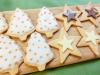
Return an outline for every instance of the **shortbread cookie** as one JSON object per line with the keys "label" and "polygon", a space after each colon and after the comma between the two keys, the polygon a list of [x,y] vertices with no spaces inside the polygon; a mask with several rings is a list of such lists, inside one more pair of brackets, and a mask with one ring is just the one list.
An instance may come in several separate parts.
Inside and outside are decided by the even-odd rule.
{"label": "shortbread cookie", "polygon": [[36,29],[38,32],[46,34],[47,37],[52,37],[54,32],[56,32],[59,28],[59,27],[58,23],[57,23],[55,18],[52,13],[53,12],[50,12],[48,8],[44,7],[40,10],[39,16],[38,14],[38,19]]}
{"label": "shortbread cookie", "polygon": [[96,31],[94,26],[91,25],[91,26],[83,28],[79,28],[78,26],[78,30],[83,38],[82,38],[78,44],[78,46],[82,46],[80,47],[85,46],[89,46],[94,54],[98,56],[100,56],[98,45],[99,42],[100,44],[100,35],[98,35]]}
{"label": "shortbread cookie", "polygon": [[44,38],[42,37],[40,33],[35,32],[33,33],[32,34],[28,42],[28,46],[26,52],[25,63],[31,65],[32,66],[36,66],[40,72],[41,71],[44,70],[47,63],[52,60],[54,56],[52,51],[51,50],[49,46],[46,42]]}
{"label": "shortbread cookie", "polygon": [[76,46],[79,41],[81,37],[79,36],[72,36],[68,35],[66,31],[65,32],[64,28],[61,28],[59,37],[56,39],[50,41],[49,43],[51,46],[59,49],[60,57],[60,61],[62,64],[69,55],[70,54],[81,57],[81,53],[80,52],[77,48]]}
{"label": "shortbread cookie", "polygon": [[20,39],[21,40],[26,40],[27,36],[34,31],[35,28],[30,19],[25,12],[24,13],[21,9],[17,8],[12,16],[9,24],[9,28],[7,33],[8,35],[16,37]]}
{"label": "shortbread cookie", "polygon": [[79,18],[81,22],[82,21],[91,21],[89,22],[93,23],[93,25],[97,26],[98,24],[97,20],[96,20],[98,16],[99,14],[100,16],[99,11],[100,10],[96,9],[98,8],[92,5],[91,4],[90,2],[86,7],[78,6],[76,7],[82,12],[82,16],[81,14]]}
{"label": "shortbread cookie", "polygon": [[8,24],[6,22],[5,18],[4,18],[2,13],[0,13],[0,34],[7,30],[8,28]]}
{"label": "shortbread cookie", "polygon": [[23,53],[21,47],[14,41],[7,36],[2,34],[1,36],[0,34],[0,73],[3,73],[8,72],[12,75],[16,75],[18,72],[19,65],[23,62]]}
{"label": "shortbread cookie", "polygon": [[[73,55],[71,54],[67,57],[66,61],[62,64],[60,62],[60,58],[59,60],[60,57],[58,48],[51,48],[54,53],[54,59],[46,65],[46,69],[51,68],[51,71],[53,67],[54,68],[64,66],[66,65],[66,67],[69,65],[76,63],[82,62],[95,59],[98,58],[100,58],[100,55],[99,57],[94,55],[92,51],[90,50],[92,49],[88,47],[90,46],[85,47],[81,46],[83,47],[78,47],[78,49],[81,53],[82,54],[81,58]],[[37,68],[35,67],[30,66],[24,63],[20,66],[20,73],[21,75],[34,72],[38,72]],[[69,36],[68,34],[69,37],[70,35],[73,36],[77,36],[78,35],[79,36],[80,35],[76,28],[78,28],[73,26],[68,32]],[[51,9],[54,13],[55,14],[56,14],[62,11],[63,8],[62,7],[58,8],[60,7],[56,8],[51,8]],[[30,10],[32,11],[28,10],[28,11],[32,17],[33,14],[36,15],[38,14],[38,10],[37,12],[38,9],[33,10],[35,9]],[[89,24],[91,27],[91,23],[89,22],[83,22],[85,23],[84,25],[82,21],[82,26],[86,27],[84,26],[88,25],[87,29],[88,27],[89,29]],[[58,32],[54,35],[53,36],[53,37],[51,38],[56,39],[59,37],[59,32]],[[73,8],[75,8],[75,6],[71,8],[74,10]],[[34,12],[32,15],[31,12]],[[64,54],[67,55],[67,53]],[[48,41],[51,39],[47,40]],[[100,53],[100,48],[99,51]],[[67,52],[66,50],[65,52]],[[36,21],[36,18],[35,19]],[[82,36],[81,37],[82,39]]]}
{"label": "shortbread cookie", "polygon": [[79,26],[81,26],[81,22],[79,21],[78,16],[82,13],[79,11],[73,10],[67,6],[65,6],[63,12],[61,12],[61,13],[56,15],[56,18],[61,21],[63,21],[64,24],[63,25],[66,31],[68,31],[71,26],[81,27]]}
{"label": "shortbread cookie", "polygon": [[99,34],[100,34],[100,17],[97,18],[98,24],[98,25],[96,29]]}

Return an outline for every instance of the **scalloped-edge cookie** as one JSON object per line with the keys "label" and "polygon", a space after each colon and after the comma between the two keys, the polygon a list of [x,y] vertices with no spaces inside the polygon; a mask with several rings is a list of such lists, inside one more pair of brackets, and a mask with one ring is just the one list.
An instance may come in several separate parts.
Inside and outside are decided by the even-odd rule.
{"label": "scalloped-edge cookie", "polygon": [[16,37],[23,41],[24,40],[26,40],[27,36],[32,33],[35,29],[35,28],[27,14],[23,11],[21,9],[17,8],[13,14],[10,20],[8,32],[7,30],[7,34],[11,36]]}
{"label": "scalloped-edge cookie", "polygon": [[23,62],[23,58],[24,54],[22,51],[22,48],[13,40],[8,37],[8,36],[1,34],[0,37],[0,73],[4,73],[9,72],[10,74],[11,75],[16,75],[18,72],[19,65]]}
{"label": "scalloped-edge cookie", "polygon": [[59,28],[59,26],[54,16],[53,17],[53,13],[49,11],[49,9],[45,7],[43,7],[40,11],[39,15],[38,16],[37,24],[36,29],[38,32],[43,33],[48,37],[52,37],[54,32],[56,32]]}
{"label": "scalloped-edge cookie", "polygon": [[32,33],[32,34],[28,42],[28,46],[26,50],[26,54],[24,62],[29,65],[32,66],[33,66],[37,67],[39,71],[41,71],[45,69],[46,64],[52,60],[54,56],[54,55],[49,46],[45,40],[41,35],[40,33],[36,32]]}
{"label": "scalloped-edge cookie", "polygon": [[5,19],[2,13],[0,13],[0,34],[4,32],[8,29],[8,24],[7,24]]}

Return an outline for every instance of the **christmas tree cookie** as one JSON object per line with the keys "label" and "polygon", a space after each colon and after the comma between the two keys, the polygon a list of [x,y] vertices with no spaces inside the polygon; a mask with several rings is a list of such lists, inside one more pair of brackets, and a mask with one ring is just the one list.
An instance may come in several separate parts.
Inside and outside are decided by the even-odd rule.
{"label": "christmas tree cookie", "polygon": [[36,66],[38,69],[40,71],[44,70],[47,63],[52,60],[54,56],[52,51],[51,50],[49,46],[45,40],[41,35],[40,33],[36,32],[32,33],[32,34],[28,42],[28,46],[26,51],[25,62],[27,64],[32,66]]}
{"label": "christmas tree cookie", "polygon": [[59,25],[58,24],[56,21],[55,17],[53,16],[52,12],[50,12],[48,8],[44,7],[40,10],[39,16],[38,14],[38,19],[36,29],[38,32],[43,33],[48,37],[52,37],[53,33],[57,31],[59,29]]}
{"label": "christmas tree cookie", "polygon": [[33,32],[35,28],[30,19],[25,12],[24,13],[21,9],[17,8],[12,16],[9,24],[9,28],[7,33],[8,35],[16,37],[23,41],[24,40],[26,40],[27,36]]}
{"label": "christmas tree cookie", "polygon": [[80,52],[76,46],[79,41],[81,37],[79,36],[72,36],[68,35],[64,28],[61,28],[59,37],[56,39],[50,40],[49,43],[51,46],[59,49],[60,57],[60,62],[63,63],[69,55],[70,54],[81,57],[81,53]]}
{"label": "christmas tree cookie", "polygon": [[11,39],[7,36],[2,34],[1,36],[0,34],[0,73],[3,73],[8,72],[12,75],[16,75],[18,72],[19,65],[23,62],[23,53],[21,48],[15,41]]}
{"label": "christmas tree cookie", "polygon": [[8,24],[6,22],[5,18],[4,18],[2,13],[0,13],[0,33],[2,33],[8,29]]}

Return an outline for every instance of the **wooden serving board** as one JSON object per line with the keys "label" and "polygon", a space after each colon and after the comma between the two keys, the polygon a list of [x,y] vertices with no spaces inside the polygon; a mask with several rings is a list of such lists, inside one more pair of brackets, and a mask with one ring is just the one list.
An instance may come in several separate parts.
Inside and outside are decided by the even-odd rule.
{"label": "wooden serving board", "polygon": [[[57,49],[53,48],[52,47],[52,51],[53,51],[55,56],[53,60],[47,64],[46,69],[51,68],[59,67],[62,66],[76,63],[80,62],[94,59],[99,58],[100,58],[100,54],[99,56],[95,56],[95,54],[91,51],[89,47],[78,47],[78,48],[82,54],[82,57],[81,58],[71,55],[69,55],[69,56],[63,64],[60,63],[59,55],[59,51]],[[34,67],[27,65],[23,63],[20,65],[19,72],[19,74],[17,75],[27,74],[28,73],[37,72],[38,71],[36,67]],[[29,10],[25,10],[25,11],[29,16],[34,24],[35,26],[37,24],[37,20],[38,14],[40,9],[27,9]],[[50,8],[50,9],[54,14],[54,15],[58,14],[63,11],[63,7],[53,7],[55,8]],[[9,23],[10,18],[13,12],[14,11],[3,11],[5,12],[0,12],[4,14],[5,18],[6,18],[8,23]],[[68,32],[70,35],[80,35],[76,28],[72,26]],[[21,42],[19,39],[13,38],[11,38],[17,41],[15,42],[18,42],[23,48],[25,50],[27,46],[27,39],[25,42]],[[87,21],[88,22],[84,22],[81,24],[86,25],[91,25],[91,23]],[[53,35],[54,38],[58,37],[59,32],[60,31],[56,32],[54,36]],[[63,25],[61,21],[60,23],[58,20],[59,25],[63,26],[61,25]],[[10,75],[7,73],[5,74],[0,74],[1,75]],[[75,7],[73,6],[70,7],[73,9],[75,9]],[[100,51],[100,43],[99,45],[99,53]],[[99,7],[100,7],[100,5],[94,5]],[[48,42],[49,39],[46,38]]]}

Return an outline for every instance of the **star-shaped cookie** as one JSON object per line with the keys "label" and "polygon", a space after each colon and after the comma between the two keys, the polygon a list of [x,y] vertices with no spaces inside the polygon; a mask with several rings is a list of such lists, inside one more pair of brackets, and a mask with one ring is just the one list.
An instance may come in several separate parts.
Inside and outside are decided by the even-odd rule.
{"label": "star-shaped cookie", "polygon": [[59,20],[63,21],[64,24],[63,25],[66,31],[70,30],[69,29],[72,25],[78,27],[76,26],[81,26],[81,22],[79,21],[78,16],[82,13],[79,11],[73,10],[67,6],[65,6],[64,9],[65,10],[61,13],[56,15],[56,18]]}
{"label": "star-shaped cookie", "polygon": [[100,55],[99,51],[98,50],[98,43],[100,43],[100,35],[97,34],[94,26],[90,26],[90,27],[86,29],[87,28],[79,28],[78,26],[78,30],[83,38],[82,38],[78,44],[78,46],[89,46],[94,54],[97,56]]}
{"label": "star-shaped cookie", "polygon": [[100,34],[100,17],[97,18],[97,19],[99,23],[96,29],[99,34]]}
{"label": "star-shaped cookie", "polygon": [[71,10],[67,10],[64,14],[63,12],[63,16],[67,17],[67,21],[70,22],[71,20],[75,20],[76,22],[76,17],[75,19],[76,13],[75,12]]}
{"label": "star-shaped cookie", "polygon": [[80,52],[76,46],[81,37],[79,36],[72,36],[68,35],[68,32],[67,34],[64,28],[61,28],[59,36],[57,39],[53,39],[49,41],[49,45],[51,46],[59,49],[60,57],[60,62],[63,63],[69,55],[70,54],[81,57],[81,53]]}
{"label": "star-shaped cookie", "polygon": [[77,6],[77,7],[82,13],[79,18],[81,22],[82,21],[91,21],[89,22],[93,23],[93,25],[97,26],[98,24],[97,20],[96,20],[99,15],[100,15],[99,12],[98,8],[92,5],[91,4],[90,2],[86,7],[87,8],[85,8],[81,6]]}

